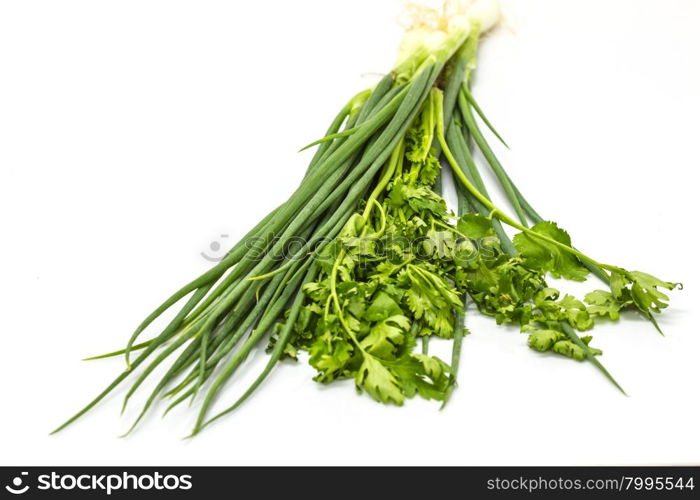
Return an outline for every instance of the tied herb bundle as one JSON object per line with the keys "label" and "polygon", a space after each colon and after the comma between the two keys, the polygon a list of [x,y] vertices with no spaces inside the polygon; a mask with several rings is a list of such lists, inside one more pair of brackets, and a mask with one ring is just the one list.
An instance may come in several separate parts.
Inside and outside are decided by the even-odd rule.
{"label": "tied herb bundle", "polygon": [[[397,66],[373,88],[357,94],[337,113],[324,138],[309,145],[318,147],[296,192],[239,241],[220,263],[173,294],[140,324],[123,350],[90,359],[124,355],[127,367],[102,393],[55,431],[63,429],[91,409],[129,377],[134,377],[126,394],[123,407],[161,364],[168,368],[147,397],[129,433],[155,404],[167,399],[166,413],[186,400],[200,405],[192,435],[238,407],[259,387],[278,362],[286,357],[297,358],[299,350],[306,351],[319,383],[352,378],[359,390],[382,402],[399,404],[416,395],[446,403],[456,384],[467,304],[473,302],[480,313],[493,316],[498,324],[515,324],[528,335],[528,346],[538,351],[550,351],[581,361],[591,361],[622,391],[597,358],[602,352],[591,346],[588,332],[600,318],[618,320],[623,309],[637,310],[658,328],[654,316],[668,305],[666,292],[679,286],[645,274],[597,261],[573,247],[568,233],[550,221],[545,221],[527,201],[493,153],[482,130],[483,125],[502,141],[469,91],[480,37],[498,22],[499,12],[494,0],[452,4],[441,13],[423,10],[405,36]],[[270,360],[251,386],[230,406],[214,414],[212,407],[222,390],[255,347],[266,344]],[[492,203],[474,158],[474,147],[482,153],[507,197],[513,216]],[[547,286],[546,275],[583,282],[592,273],[604,287],[590,292],[582,300]],[[440,195],[442,170],[453,177],[459,199],[456,215]],[[449,363],[429,354],[428,340],[433,336],[452,340],[453,350]],[[174,317],[158,335],[145,342],[139,336],[153,321],[175,307]],[[503,226],[516,230],[511,240]]]}

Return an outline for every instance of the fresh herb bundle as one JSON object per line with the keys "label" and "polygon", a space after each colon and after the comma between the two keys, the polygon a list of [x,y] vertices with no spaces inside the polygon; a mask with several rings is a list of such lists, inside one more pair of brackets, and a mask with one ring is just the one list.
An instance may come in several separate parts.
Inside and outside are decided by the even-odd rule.
{"label": "fresh herb bundle", "polygon": [[[598,318],[619,319],[621,310],[635,309],[656,325],[654,315],[667,306],[667,294],[679,285],[594,260],[572,246],[570,236],[553,222],[545,221],[526,200],[496,158],[479,126],[481,122],[501,141],[469,90],[480,36],[498,22],[498,8],[493,0],[479,0],[442,15],[431,15],[432,24],[420,19],[406,35],[398,65],[374,87],[353,97],[334,119],[324,138],[311,144],[318,147],[296,192],[239,241],[220,263],[173,294],[138,326],[123,350],[96,357],[125,356],[127,368],[96,398],[54,432],[59,431],[83,415],[131,375],[135,377],[125,397],[124,406],[161,363],[170,366],[151,392],[129,433],[153,405],[167,397],[166,412],[188,399],[201,404],[192,434],[237,408],[256,390],[279,361],[305,350],[321,384],[352,377],[357,388],[381,402],[399,404],[416,395],[446,403],[456,383],[467,302],[472,301],[481,313],[494,317],[497,323],[516,324],[529,336],[527,345],[538,351],[551,351],[578,360],[592,362],[619,387],[597,358],[601,351],[589,345],[592,337],[578,335],[591,329]],[[212,404],[252,350],[266,342],[271,357],[251,387],[232,405],[212,416]],[[505,193],[515,217],[492,203],[472,154],[474,146],[480,150]],[[547,286],[546,274],[581,282],[593,273],[607,289],[591,291],[581,300]],[[458,189],[458,214],[451,213],[440,193],[440,177],[443,167],[452,174]],[[428,339],[434,336],[453,340],[453,354],[449,363],[428,354]],[[139,343],[140,334],[156,319],[178,305],[177,313],[161,333],[148,341]],[[504,224],[518,231],[512,239],[505,233]]]}

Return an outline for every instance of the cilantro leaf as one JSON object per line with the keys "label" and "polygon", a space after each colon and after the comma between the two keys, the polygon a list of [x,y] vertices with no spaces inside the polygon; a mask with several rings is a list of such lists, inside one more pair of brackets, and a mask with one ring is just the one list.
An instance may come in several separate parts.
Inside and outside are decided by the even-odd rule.
{"label": "cilantro leaf", "polygon": [[563,318],[568,321],[571,326],[581,331],[590,330],[594,325],[594,321],[590,316],[584,303],[572,296],[567,294],[558,303],[562,310]]}
{"label": "cilantro leaf", "polygon": [[396,374],[402,385],[402,389],[406,397],[412,397],[417,394],[426,399],[444,401],[453,382],[450,376],[451,372],[449,366],[436,357],[431,357],[417,353],[404,356],[397,361],[389,363],[392,371]]}
{"label": "cilantro leaf", "polygon": [[364,313],[364,319],[368,321],[381,321],[393,316],[400,315],[402,314],[402,310],[393,298],[383,291],[379,291],[375,296],[371,303]]}
{"label": "cilantro leaf", "polygon": [[[586,359],[588,352],[580,346],[568,339],[565,334],[557,330],[545,329],[547,330],[539,330],[529,335],[528,342],[528,346],[533,349],[542,352],[551,351],[579,361]],[[593,355],[599,355],[603,353],[598,349],[588,347],[588,351]],[[586,336],[580,339],[587,347],[590,342],[592,337]]]}
{"label": "cilantro leaf", "polygon": [[[553,276],[579,281],[585,280],[589,272],[576,257],[552,244],[525,233],[518,233],[513,240],[514,245],[523,258],[526,264],[535,269],[551,272]],[[539,222],[531,230],[571,247],[571,239],[567,232],[561,229],[553,222]]]}
{"label": "cilantro leaf", "polygon": [[437,231],[433,229],[430,229],[425,236],[421,243],[426,255],[441,258],[450,258],[454,256],[454,251],[456,243],[453,233],[449,231]]}
{"label": "cilantro leaf", "polygon": [[371,354],[384,359],[390,358],[393,355],[395,348],[404,342],[404,334],[410,327],[410,320],[404,316],[399,314],[385,319],[372,326],[369,333],[360,343],[361,347]]}
{"label": "cilantro leaf", "polygon": [[634,271],[629,273],[631,280],[631,293],[632,299],[639,309],[643,311],[652,311],[658,313],[664,308],[668,306],[667,302],[669,298],[666,294],[660,291],[660,287],[671,291],[681,284],[663,281],[649,274],[638,271]]}
{"label": "cilantro leaf", "polygon": [[458,232],[472,239],[477,240],[494,234],[494,231],[492,221],[486,217],[476,214],[465,214],[458,219],[457,226]]}
{"label": "cilantro leaf", "polygon": [[368,355],[364,356],[362,364],[356,374],[355,379],[357,387],[363,389],[375,399],[381,402],[386,403],[392,402],[398,405],[402,405],[404,401],[404,396],[400,387],[399,382],[389,369],[382,364],[378,359]]}
{"label": "cilantro leaf", "polygon": [[338,337],[332,335],[329,330],[316,340],[311,346],[309,350],[310,356],[309,363],[319,372],[315,379],[320,382],[327,383],[335,379],[347,377],[346,368],[352,357],[353,353],[353,346],[348,342]]}
{"label": "cilantro leaf", "polygon": [[614,321],[618,320],[620,316],[619,311],[630,302],[618,302],[614,297],[612,293],[602,290],[595,290],[585,295],[584,301],[589,304],[588,311],[590,314],[602,317],[608,317]]}
{"label": "cilantro leaf", "polygon": [[612,295],[617,302],[622,307],[628,304],[632,304],[644,314],[649,315],[652,313],[660,313],[662,309],[666,308],[669,297],[658,288],[672,290],[677,287],[682,288],[680,283],[665,282],[647,273],[636,271],[631,272],[623,270],[616,272],[611,273],[610,282],[610,288]]}
{"label": "cilantro leaf", "polygon": [[566,339],[566,337],[562,332],[554,330],[541,330],[531,333],[528,338],[528,345],[533,349],[542,352],[549,351],[559,341]]}
{"label": "cilantro leaf", "polygon": [[[563,340],[556,342],[552,348],[552,351],[579,361],[582,361],[586,359],[588,353],[582,348],[580,346],[569,340]],[[601,355],[602,351],[594,348],[588,347],[588,350],[592,355]],[[580,339],[588,346],[588,344],[593,337],[587,336]]]}

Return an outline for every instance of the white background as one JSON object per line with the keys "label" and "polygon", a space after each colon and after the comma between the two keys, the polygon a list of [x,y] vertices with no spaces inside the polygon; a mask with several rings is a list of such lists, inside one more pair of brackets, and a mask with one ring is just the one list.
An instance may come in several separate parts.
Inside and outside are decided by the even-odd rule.
{"label": "white background", "polygon": [[[5,1],[0,5],[0,289],[1,336],[0,464],[228,465],[239,464],[692,464],[700,463],[698,329],[698,147],[700,104],[700,1],[525,0],[508,2],[506,24],[483,42],[475,94],[513,149],[499,153],[516,181],[541,212],[572,232],[575,244],[598,259],[685,283],[685,291],[672,293],[672,306],[660,319],[666,339],[633,314],[594,330],[594,345],[606,351],[602,360],[631,395],[624,398],[591,365],[529,351],[525,336],[470,311],[458,389],[446,410],[417,399],[400,408],[383,406],[355,393],[351,381],[321,388],[306,363],[283,365],[244,408],[192,440],[183,441],[195,413],[184,407],[162,420],[156,411],[129,439],[117,439],[136,412],[136,404],[119,419],[120,391],[62,434],[49,438],[48,432],[79,408],[123,368],[123,359],[85,363],[81,357],[120,348],[137,323],[171,292],[210,266],[200,255],[216,240],[226,248],[293,190],[310,156],[295,151],[320,135],[345,100],[391,68],[402,31],[396,21],[402,3],[377,0],[272,2],[135,1]],[[230,404],[265,359],[259,352],[223,394]]]}

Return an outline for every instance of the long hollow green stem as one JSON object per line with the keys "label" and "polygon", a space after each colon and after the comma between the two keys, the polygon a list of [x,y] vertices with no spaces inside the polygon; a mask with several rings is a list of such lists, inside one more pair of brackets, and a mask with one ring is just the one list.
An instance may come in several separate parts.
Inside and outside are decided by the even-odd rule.
{"label": "long hollow green stem", "polygon": [[[290,309],[290,313],[286,321],[284,328],[276,340],[274,347],[271,353],[268,362],[263,370],[251,385],[235,403],[208,420],[202,425],[202,429],[218,419],[235,410],[249,398],[268,376],[274,367],[281,358],[293,332],[293,328],[301,310],[305,293],[300,289]],[[307,283],[313,280],[319,270],[314,263],[308,271],[302,283]]]}
{"label": "long hollow green stem", "polygon": [[456,175],[458,179],[471,194],[481,203],[490,210],[492,215],[497,217],[506,224],[525,233],[529,236],[546,242],[557,247],[562,250],[575,256],[583,261],[587,261],[596,266],[614,272],[625,274],[625,271],[617,267],[600,263],[568,245],[567,245],[545,235],[532,230],[521,224],[510,217],[497,207],[474,186],[467,178],[462,171],[447,145],[444,135],[444,127],[441,122],[438,122],[438,138],[443,149],[443,153]]}

